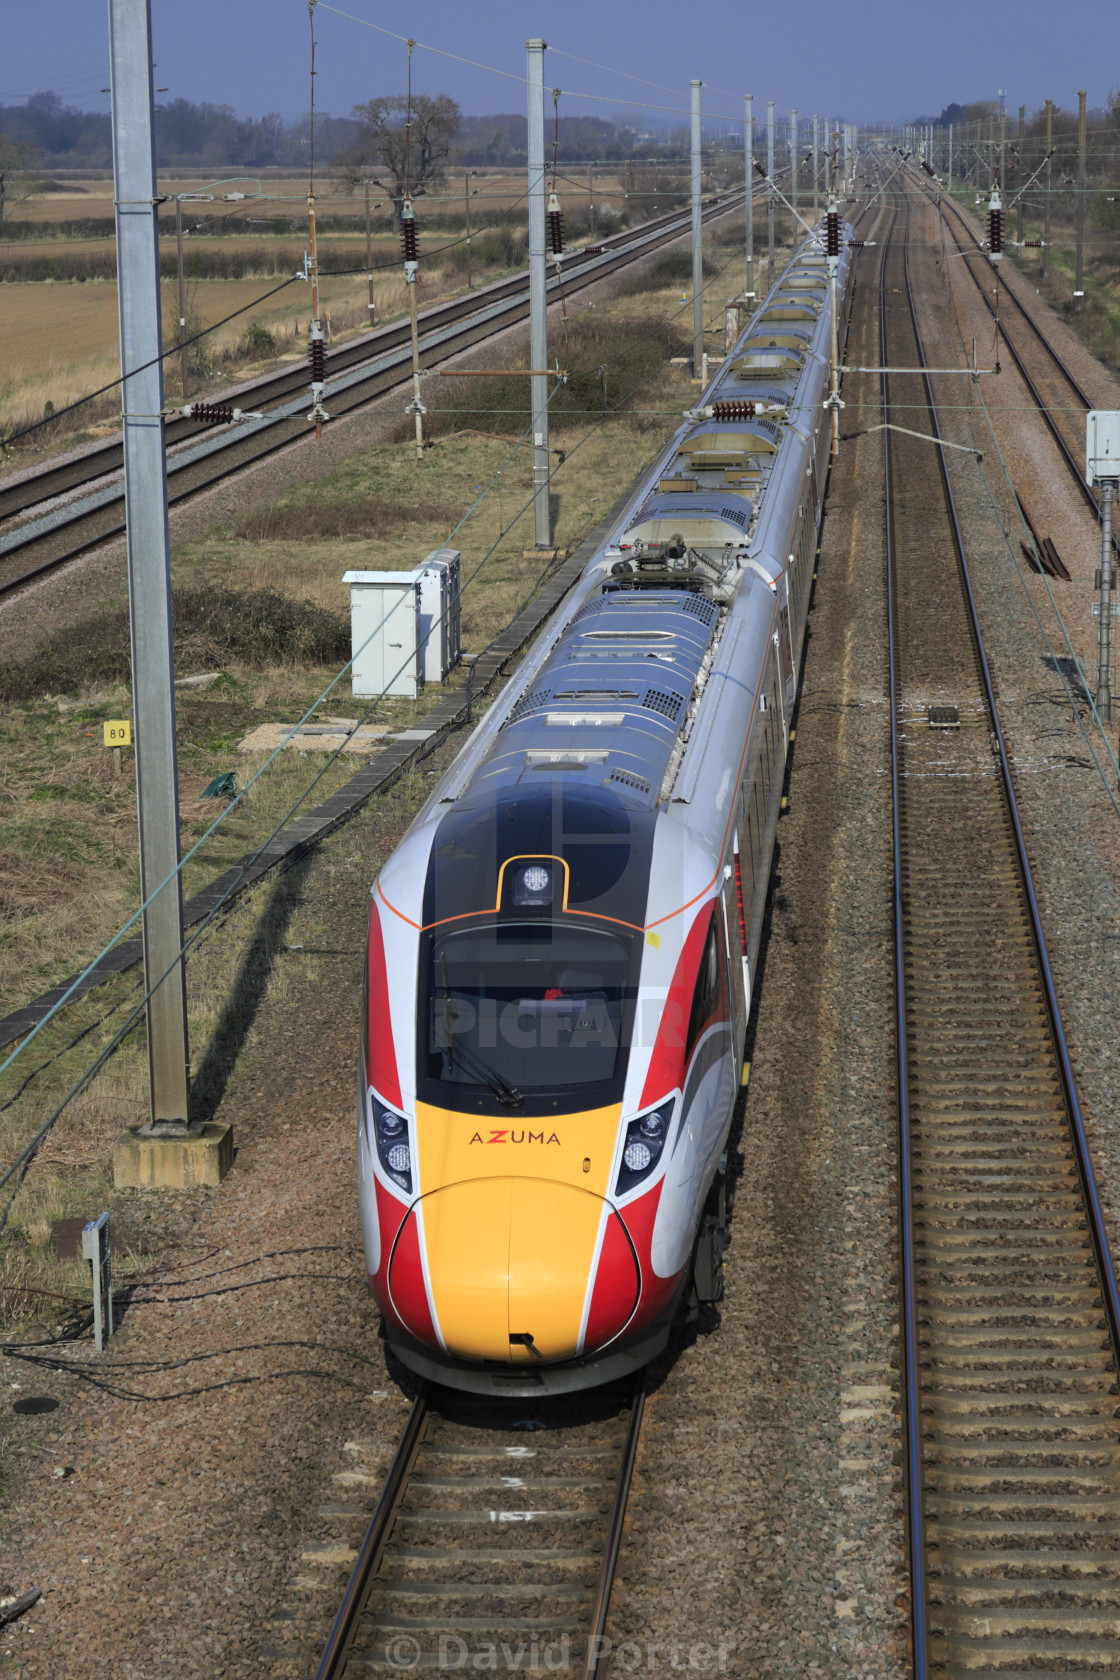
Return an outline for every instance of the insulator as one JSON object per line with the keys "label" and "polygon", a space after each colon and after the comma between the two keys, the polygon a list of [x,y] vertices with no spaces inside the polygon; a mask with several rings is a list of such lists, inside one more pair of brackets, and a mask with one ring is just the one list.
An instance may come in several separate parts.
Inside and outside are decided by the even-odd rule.
{"label": "insulator", "polygon": [[205,424],[217,424],[232,423],[235,416],[233,405],[214,404],[202,402],[190,405],[190,417]]}
{"label": "insulator", "polygon": [[563,219],[557,195],[553,192],[549,197],[547,211],[547,220],[550,252],[555,256],[561,255],[564,249],[563,236]]}
{"label": "insulator", "polygon": [[859,249],[865,246],[866,241],[862,239],[854,239],[848,239],[847,244],[849,248]]}
{"label": "insulator", "polygon": [[1002,253],[1002,207],[996,206],[989,209],[989,251],[991,258],[999,257]]}
{"label": "insulator", "polygon": [[762,179],[767,179],[766,170],[758,159],[753,159],[753,167]]}
{"label": "insulator", "polygon": [[930,164],[924,158],[921,162],[921,167],[924,169],[928,176],[933,177],[935,173]]}
{"label": "insulator", "polygon": [[411,199],[405,198],[401,213],[401,233],[402,255],[406,263],[414,263],[418,261],[418,239],[416,222]]}
{"label": "insulator", "polygon": [[830,257],[838,257],[840,250],[840,236],[839,215],[837,211],[829,210],[826,216],[826,255]]}
{"label": "insulator", "polygon": [[712,405],[712,418],[716,421],[735,421],[753,419],[756,413],[756,406],[754,402],[742,400],[727,400],[717,402]]}
{"label": "insulator", "polygon": [[320,337],[310,339],[308,347],[312,383],[322,384],[325,380],[326,349],[324,340]]}
{"label": "insulator", "polygon": [[1023,241],[1024,246],[1030,248],[1042,248],[1044,242],[1040,239],[1038,240],[1027,240]]}

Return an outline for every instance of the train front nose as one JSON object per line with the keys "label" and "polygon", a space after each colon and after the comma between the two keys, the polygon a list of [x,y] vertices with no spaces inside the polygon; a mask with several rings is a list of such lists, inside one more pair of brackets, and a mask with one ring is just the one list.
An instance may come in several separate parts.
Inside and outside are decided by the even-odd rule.
{"label": "train front nose", "polygon": [[[592,1351],[623,1329],[638,1299],[639,1276],[632,1249],[617,1214],[596,1195],[560,1182],[518,1177],[499,1177],[456,1183],[423,1197],[419,1210],[419,1251],[425,1255],[432,1303],[447,1352],[455,1357],[532,1364],[536,1359],[561,1360]],[[607,1274],[596,1278],[588,1330],[581,1348],[581,1331],[592,1273]],[[396,1256],[388,1280],[394,1299],[407,1293],[403,1276],[395,1284]]]}

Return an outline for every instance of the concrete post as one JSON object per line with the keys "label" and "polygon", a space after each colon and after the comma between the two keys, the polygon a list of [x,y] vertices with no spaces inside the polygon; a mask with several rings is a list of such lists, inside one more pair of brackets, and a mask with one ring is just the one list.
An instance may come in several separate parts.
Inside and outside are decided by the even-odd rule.
{"label": "concrete post", "polygon": [[187,334],[182,212],[182,196],[177,194],[175,199],[176,219],[177,273],[178,297],[178,329],[181,393],[185,405],[188,394],[188,350],[186,342]]}
{"label": "concrete post", "polygon": [[[1018,150],[1019,154],[1017,176],[1017,182],[1020,186],[1025,177],[1025,140],[1026,136],[1025,113],[1025,104],[1019,106],[1018,123]],[[1021,190],[1018,197],[1017,212],[1016,237],[1018,250],[1022,251],[1024,204]]]}
{"label": "concrete post", "polygon": [[701,200],[702,173],[700,92],[703,82],[694,78],[690,84],[691,146],[691,226],[693,317],[693,378],[702,378],[704,347],[703,238]]}
{"label": "concrete post", "polygon": [[754,293],[754,224],[753,211],[754,191],[753,96],[749,95],[744,97],[745,159],[746,198],[745,205],[746,277],[745,289],[748,294]]}
{"label": "concrete post", "polygon": [[814,224],[819,218],[819,117],[815,114],[813,120],[813,214]]}
{"label": "concrete post", "polygon": [[950,122],[948,133],[948,180],[950,196],[952,195],[953,187],[953,141],[954,137],[953,124]]}
{"label": "concrete post", "polygon": [[1076,223],[1076,247],[1075,292],[1083,292],[1084,278],[1084,244],[1086,197],[1086,90],[1078,93],[1078,129],[1079,141]]}
{"label": "concrete post", "polygon": [[[367,178],[364,184],[366,256],[368,295],[367,307],[368,323],[371,330],[376,326],[376,311],[372,251],[370,182]],[[470,242],[468,237],[467,243],[468,255],[468,279],[470,270],[469,251]]]}
{"label": "concrete post", "polygon": [[775,201],[772,187],[774,168],[774,102],[769,100],[767,108],[767,142],[768,252],[767,285],[771,282],[774,260],[775,238]]}
{"label": "concrete post", "polygon": [[544,120],[543,54],[546,43],[539,38],[527,41],[528,81],[528,169],[529,237],[531,408],[534,502],[534,547],[551,547],[549,418],[548,411],[548,358]]}
{"label": "concrete post", "polygon": [[157,894],[142,916],[146,989],[155,988],[146,1006],[152,1124],[183,1133],[188,1123],[188,1044],[182,936],[179,821],[166,468],[154,134],[150,0],[109,0],[111,103],[122,390],[122,420],[138,816],[141,897]]}
{"label": "concrete post", "polygon": [[1111,577],[1113,565],[1112,540],[1113,507],[1117,485],[1116,479],[1099,479],[1099,499],[1102,532],[1098,672],[1095,706],[1102,723],[1110,723],[1113,717],[1110,684],[1111,586]]}
{"label": "concrete post", "polygon": [[789,145],[791,174],[790,197],[793,214],[794,243],[797,244],[798,183],[799,169],[798,146],[798,127],[797,110],[793,108],[790,117]]}
{"label": "concrete post", "polygon": [[1049,97],[1046,102],[1046,144],[1047,152],[1042,259],[1042,274],[1045,279],[1048,273],[1051,230],[1052,161],[1050,156],[1053,146],[1053,101]]}

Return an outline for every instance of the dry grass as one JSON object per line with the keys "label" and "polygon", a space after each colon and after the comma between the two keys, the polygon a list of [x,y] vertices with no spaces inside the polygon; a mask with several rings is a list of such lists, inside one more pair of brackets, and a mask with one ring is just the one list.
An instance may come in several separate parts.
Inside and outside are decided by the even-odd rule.
{"label": "dry grass", "polygon": [[[0,431],[15,431],[43,419],[48,402],[57,412],[117,378],[119,370],[116,282],[101,280],[82,283],[33,282],[0,285]],[[192,398],[289,355],[304,355],[309,301],[306,287],[296,284],[254,308],[244,309],[277,283],[272,276],[253,280],[192,281],[188,289],[188,314],[196,332],[239,310],[246,310],[192,349]],[[368,285],[363,276],[327,277],[322,282],[322,306],[336,340],[368,329]],[[409,305],[404,277],[392,272],[374,281],[378,323],[402,317]],[[461,285],[459,272],[432,264],[424,273],[419,297],[423,307],[455,294]],[[65,421],[67,430],[115,424],[119,415],[119,395],[112,391]],[[175,286],[163,283],[164,342],[173,343],[177,333],[178,308]],[[180,399],[178,359],[171,359],[165,373],[169,402]],[[245,336],[254,324],[270,336],[266,356],[260,344]],[[54,448],[63,434],[63,421],[49,430]]]}

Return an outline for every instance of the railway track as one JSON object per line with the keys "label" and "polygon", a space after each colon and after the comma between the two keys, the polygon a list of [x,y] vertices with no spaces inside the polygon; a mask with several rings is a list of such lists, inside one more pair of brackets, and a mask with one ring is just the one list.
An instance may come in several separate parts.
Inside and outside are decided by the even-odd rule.
{"label": "railway track", "polygon": [[[0,485],[0,516],[9,520],[43,502],[102,481],[91,495],[0,533],[0,597],[124,532],[124,494],[118,475],[123,460],[120,439],[13,485]],[[237,392],[238,406],[257,409],[273,403],[263,421],[217,432],[186,419],[171,420],[167,427],[168,443],[188,445],[168,459],[168,502],[173,505],[209,488],[234,473],[306,437],[307,368],[299,364]],[[426,366],[442,362],[528,317],[528,273],[522,273],[428,311],[421,316],[421,353]],[[350,414],[411,379],[411,340],[407,322],[395,324],[331,354],[328,365],[327,401],[332,418]],[[563,271],[563,292],[568,297],[681,237],[690,224],[687,216],[673,213],[603,242],[602,254],[573,258]],[[722,216],[743,197],[731,193],[704,208],[705,221]],[[558,280],[549,279],[549,296],[560,296]]]}
{"label": "railway track", "polygon": [[[1006,304],[1028,331],[1025,339],[1017,343],[1008,333],[1006,311],[1001,314],[994,299],[996,289],[985,286],[983,274],[991,275],[991,266],[976,237],[976,230],[956,202],[942,197],[938,201],[945,225],[958,255],[973,248],[978,260],[964,264],[1000,336],[1042,417],[1081,496],[1095,518],[1099,517],[1098,501],[1084,474],[1084,414],[1094,407],[1094,403],[1015,293],[1005,284],[998,288],[999,304]],[[1080,410],[1075,420],[1070,411],[1070,399]],[[961,228],[969,238],[965,243],[957,235]],[[944,216],[945,209],[952,210],[953,221]]]}
{"label": "railway track", "polygon": [[644,1409],[644,1375],[627,1388],[557,1399],[489,1402],[425,1386],[413,1406],[316,1673],[316,1680],[353,1680],[370,1672],[469,1666],[487,1647],[511,1653],[501,1666],[530,1674],[556,1670],[595,1680]]}
{"label": "railway track", "polygon": [[[937,444],[885,431],[899,1069],[904,1361],[915,1676],[1115,1674],[1120,1630],[1120,1453],[1116,1353],[1120,1305],[1052,980],[944,454]],[[909,271],[907,198],[883,253],[879,305],[883,366],[926,367]],[[938,438],[936,407],[928,375],[883,375],[883,403],[907,403],[904,424]]]}

